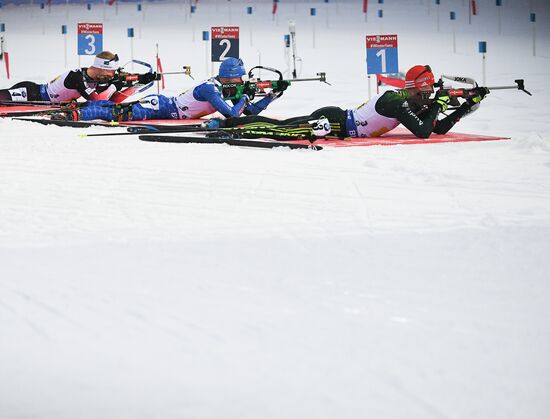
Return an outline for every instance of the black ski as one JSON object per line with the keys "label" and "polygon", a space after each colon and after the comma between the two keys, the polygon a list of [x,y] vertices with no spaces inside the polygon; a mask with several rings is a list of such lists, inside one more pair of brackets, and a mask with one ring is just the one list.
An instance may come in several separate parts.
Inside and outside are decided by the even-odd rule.
{"label": "black ski", "polygon": [[[92,134],[86,135],[90,137],[99,136],[106,136],[111,135],[115,136],[135,134],[175,133],[184,133],[215,132],[239,133],[245,128],[240,126],[224,128],[226,127],[214,128],[205,127],[203,124],[182,124],[164,125],[160,124],[156,125],[139,124],[131,125],[132,121],[126,121],[120,124],[128,127],[126,133],[110,133]],[[301,127],[300,125],[280,125],[275,128],[296,128]],[[261,129],[261,126],[256,126],[255,129]]]}
{"label": "black ski", "polygon": [[139,125],[129,126],[127,129],[128,133],[137,134],[142,134],[166,132],[192,132],[209,131],[212,129],[204,127],[202,124],[178,124],[176,125]]}
{"label": "black ski", "polygon": [[231,138],[223,136],[215,137],[191,136],[158,135],[153,134],[146,135],[139,135],[139,139],[143,141],[173,143],[190,143],[213,144],[225,144],[239,146],[261,148],[266,148],[287,147],[291,149],[299,149],[322,150],[322,147],[312,144],[305,144],[275,141],[252,140]]}
{"label": "black ski", "polygon": [[120,126],[118,123],[114,122],[85,121],[77,121],[55,120],[39,118],[13,118],[13,120],[26,121],[38,123],[44,125],[53,125],[66,127],[83,128],[94,126],[112,127],[116,127]]}
{"label": "black ski", "polygon": [[143,134],[167,133],[182,132],[191,132],[196,133],[200,132],[221,131],[221,129],[211,129],[202,127],[200,124],[178,125],[173,127],[168,125],[129,125],[132,121],[127,121],[115,126],[126,127],[128,132],[101,133],[85,134],[83,136],[89,137],[112,136],[123,136]]}
{"label": "black ski", "polygon": [[0,106],[58,106],[58,107],[64,104],[68,104],[71,102],[63,103],[54,103],[47,101],[22,101],[4,100],[0,100]]}
{"label": "black ski", "polygon": [[6,112],[0,112],[0,117],[20,117],[31,116],[35,116],[43,114],[47,114],[49,112],[51,113],[51,111],[44,111],[26,111]]}

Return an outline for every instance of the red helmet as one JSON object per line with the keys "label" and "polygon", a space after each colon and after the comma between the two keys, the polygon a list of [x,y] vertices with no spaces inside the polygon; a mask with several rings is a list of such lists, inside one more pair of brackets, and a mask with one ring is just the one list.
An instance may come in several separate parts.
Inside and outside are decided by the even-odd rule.
{"label": "red helmet", "polygon": [[430,86],[435,84],[435,79],[431,69],[429,65],[418,65],[409,69],[405,77],[405,88],[419,88],[425,86]]}

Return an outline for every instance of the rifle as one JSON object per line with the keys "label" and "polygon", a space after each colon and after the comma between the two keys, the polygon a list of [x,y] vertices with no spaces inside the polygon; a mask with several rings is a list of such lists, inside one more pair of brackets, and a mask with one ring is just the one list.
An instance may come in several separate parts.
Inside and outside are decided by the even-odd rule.
{"label": "rifle", "polygon": [[[115,75],[114,81],[116,82],[120,81],[125,82],[130,82],[139,81],[139,76],[144,74],[136,73],[127,73],[122,71],[118,71]],[[153,73],[154,77],[153,81],[161,80],[163,75],[168,75],[183,74],[188,76],[194,80],[194,78],[191,73],[191,66],[183,66],[183,71],[169,72]],[[152,72],[148,72],[147,75]]]}
{"label": "rifle", "polygon": [[[516,89],[520,90],[531,96],[533,95],[525,89],[524,83],[524,79],[520,79],[514,80],[515,85],[507,86],[502,86],[480,87],[473,79],[465,77],[443,75],[433,87],[439,88],[437,92],[438,96],[449,96],[451,99],[451,105],[455,106],[459,105],[457,98],[462,98],[467,99],[475,97],[481,94],[485,95],[489,93],[493,90]],[[444,86],[443,78],[463,83],[470,84],[473,88],[456,88]]]}
{"label": "rifle", "polygon": [[[319,77],[287,80],[283,80],[283,76],[280,71],[270,67],[260,66],[255,66],[248,72],[248,80],[243,83],[237,82],[223,83],[219,88],[223,95],[225,100],[239,100],[243,95],[247,95],[252,98],[256,96],[266,96],[266,89],[275,90],[284,85],[285,90],[291,83],[309,81],[319,81],[329,85],[326,79],[326,73],[322,72],[315,74]],[[274,73],[278,75],[278,80],[262,80],[255,78],[253,72],[257,69],[263,69]],[[277,92],[277,97],[282,95],[283,91]]]}
{"label": "rifle", "polygon": [[158,73],[156,74],[164,75],[168,75],[183,74],[188,76],[192,79],[194,80],[194,78],[191,73],[191,66],[183,66],[183,70],[185,71],[177,72],[166,72]]}

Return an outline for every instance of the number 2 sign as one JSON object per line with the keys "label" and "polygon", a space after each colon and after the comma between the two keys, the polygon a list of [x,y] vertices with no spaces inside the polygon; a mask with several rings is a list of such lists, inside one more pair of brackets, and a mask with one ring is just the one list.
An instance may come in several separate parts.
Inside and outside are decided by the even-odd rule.
{"label": "number 2 sign", "polygon": [[229,26],[223,27],[211,27],[211,58],[212,62],[220,62],[229,57],[239,58],[239,26]]}
{"label": "number 2 sign", "polygon": [[78,23],[78,55],[96,55],[103,51],[103,23]]}
{"label": "number 2 sign", "polygon": [[367,74],[375,74],[398,73],[398,42],[397,35],[366,35],[367,67]]}

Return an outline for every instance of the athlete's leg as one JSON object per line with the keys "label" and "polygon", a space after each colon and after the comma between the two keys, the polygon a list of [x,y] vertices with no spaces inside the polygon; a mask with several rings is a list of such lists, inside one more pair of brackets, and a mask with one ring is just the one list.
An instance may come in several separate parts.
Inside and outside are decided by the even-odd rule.
{"label": "athlete's leg", "polygon": [[331,126],[331,132],[329,135],[338,137],[342,138],[346,137],[346,132],[345,128],[347,112],[339,107],[329,106],[318,109],[310,114],[310,120],[314,120],[318,119],[322,117],[326,117],[329,121]]}
{"label": "athlete's leg", "polygon": [[79,111],[79,120],[90,120],[99,119],[107,121],[149,120],[154,119],[177,119],[177,109],[175,109],[170,98],[160,95],[150,95],[133,104],[116,104],[111,101],[94,101],[86,102]]}
{"label": "athlete's leg", "polygon": [[89,101],[84,104],[78,111],[78,119],[83,121],[98,119],[108,121],[115,121],[119,119],[115,111],[115,106],[114,102],[108,101]]}
{"label": "athlete's leg", "polygon": [[280,125],[281,122],[282,121],[257,115],[248,115],[250,116],[228,118],[220,121],[222,127],[226,127],[229,128],[249,124],[264,123],[269,124]]}
{"label": "athlete's leg", "polygon": [[4,89],[0,90],[0,100],[27,101],[41,101],[40,85],[33,82],[27,81],[22,82],[18,83],[8,89]]}
{"label": "athlete's leg", "polygon": [[331,124],[331,131],[330,135],[341,137],[345,137],[345,130],[346,112],[340,108],[336,107],[325,107],[314,111],[311,115],[294,117],[282,120],[278,120],[259,116],[249,116],[237,118],[230,118],[224,121],[223,127],[243,127],[242,135],[246,138],[251,138],[266,137],[281,140],[316,138],[308,121],[320,119],[322,117],[326,117]]}
{"label": "athlete's leg", "polygon": [[127,119],[132,120],[170,119],[178,119],[178,115],[177,108],[172,98],[162,95],[150,95],[138,100],[140,101],[132,106],[130,114],[126,116]]}

